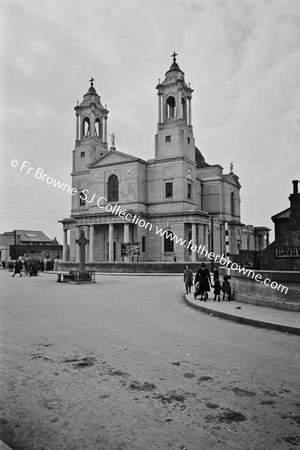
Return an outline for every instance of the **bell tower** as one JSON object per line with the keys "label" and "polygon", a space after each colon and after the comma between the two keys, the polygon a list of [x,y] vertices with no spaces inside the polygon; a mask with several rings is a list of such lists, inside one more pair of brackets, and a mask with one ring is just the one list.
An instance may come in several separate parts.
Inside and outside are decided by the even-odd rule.
{"label": "bell tower", "polygon": [[108,150],[107,137],[107,120],[108,112],[107,108],[102,106],[100,97],[97,93],[93,84],[95,80],[91,77],[90,82],[90,86],[87,92],[83,97],[83,101],[74,108],[76,112],[76,137],[73,164],[73,172],[76,172],[86,170],[86,166],[99,157]]}
{"label": "bell tower", "polygon": [[159,83],[156,88],[158,91],[158,125],[157,134],[155,140],[155,158],[158,159],[181,156],[185,157],[195,163],[195,146],[193,134],[191,102],[193,89],[185,83],[184,73],[180,68],[176,61],[177,54],[174,52],[172,56],[173,60],[170,69],[166,72],[164,81]]}

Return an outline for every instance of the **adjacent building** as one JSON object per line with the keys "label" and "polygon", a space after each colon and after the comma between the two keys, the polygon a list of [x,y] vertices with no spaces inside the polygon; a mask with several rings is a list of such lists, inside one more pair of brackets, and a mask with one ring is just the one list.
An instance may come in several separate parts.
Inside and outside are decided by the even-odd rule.
{"label": "adjacent building", "polygon": [[62,247],[55,238],[51,239],[41,231],[31,230],[13,230],[13,231],[0,234],[0,255],[1,261],[15,260],[19,257],[27,257],[33,259],[57,259],[62,258]]}
{"label": "adjacent building", "polygon": [[172,63],[164,78],[156,87],[158,98],[158,120],[155,141],[154,158],[147,161],[116,149],[114,133],[108,145],[108,109],[102,103],[91,78],[90,86],[81,103],[76,105],[76,136],[72,172],[72,204],[70,217],[62,220],[64,235],[64,246],[63,261],[67,260],[67,248],[70,243],[70,261],[78,261],[79,255],[76,240],[79,236],[80,229],[84,229],[89,242],[86,255],[89,262],[118,261],[128,261],[128,254],[140,261],[200,261],[206,258],[206,249],[220,255],[225,252],[225,221],[229,225],[230,255],[238,255],[242,249],[249,252],[263,250],[268,243],[268,228],[245,225],[241,222],[239,177],[234,173],[232,163],[227,174],[219,164],[209,165],[196,145],[193,132],[192,109],[193,88],[185,82],[185,75],[178,65],[175,52]]}
{"label": "adjacent building", "polygon": [[274,215],[272,218],[275,228],[275,239],[260,255],[260,265],[262,269],[270,270],[289,271],[300,271],[300,195],[298,187],[300,181],[296,180],[293,180],[293,192],[289,195],[290,207]]}

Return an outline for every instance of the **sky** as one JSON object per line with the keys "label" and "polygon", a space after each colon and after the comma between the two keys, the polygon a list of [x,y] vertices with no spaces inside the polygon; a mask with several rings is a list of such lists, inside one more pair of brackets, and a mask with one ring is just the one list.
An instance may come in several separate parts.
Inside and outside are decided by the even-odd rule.
{"label": "sky", "polygon": [[[38,168],[55,179],[70,184],[76,124],[74,108],[88,90],[90,77],[95,77],[94,86],[109,110],[108,133],[115,133],[117,150],[146,160],[154,158],[154,139],[157,129],[158,115],[156,86],[159,78],[163,79],[172,62],[171,54],[176,50],[178,63],[193,90],[192,112],[195,143],[209,164],[220,164],[228,174],[231,161],[241,184],[241,219],[243,223],[273,228],[271,216],[289,207],[288,197],[292,192],[292,180],[300,177],[300,0],[84,0],[2,0],[0,18],[2,32],[1,45],[1,164],[0,233],[17,229],[41,230],[51,238],[56,237],[62,244],[62,225],[57,221],[70,215],[71,195],[33,177]],[[33,170],[21,169],[25,160]]]}

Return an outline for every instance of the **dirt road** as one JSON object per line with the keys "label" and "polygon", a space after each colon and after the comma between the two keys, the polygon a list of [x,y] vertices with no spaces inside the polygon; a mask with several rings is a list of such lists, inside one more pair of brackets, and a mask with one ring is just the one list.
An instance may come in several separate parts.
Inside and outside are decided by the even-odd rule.
{"label": "dirt road", "polygon": [[293,449],[300,446],[299,351],[300,337],[239,324],[209,316],[188,307],[183,301],[184,287],[181,276],[97,276],[97,284],[81,286],[55,283],[55,275],[42,275],[38,277],[12,278],[6,270],[0,273],[1,289],[1,419],[3,440],[17,450],[155,450],[160,449],[215,450],[238,449],[244,450]]}

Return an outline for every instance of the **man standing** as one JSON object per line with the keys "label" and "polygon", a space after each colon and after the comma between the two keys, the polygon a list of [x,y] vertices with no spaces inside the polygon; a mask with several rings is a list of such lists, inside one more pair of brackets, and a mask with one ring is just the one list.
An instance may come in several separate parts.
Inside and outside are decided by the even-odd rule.
{"label": "man standing", "polygon": [[21,272],[22,266],[22,265],[21,261],[17,260],[15,263],[14,270],[14,274],[11,276],[14,277],[18,272],[21,278],[22,276]]}

